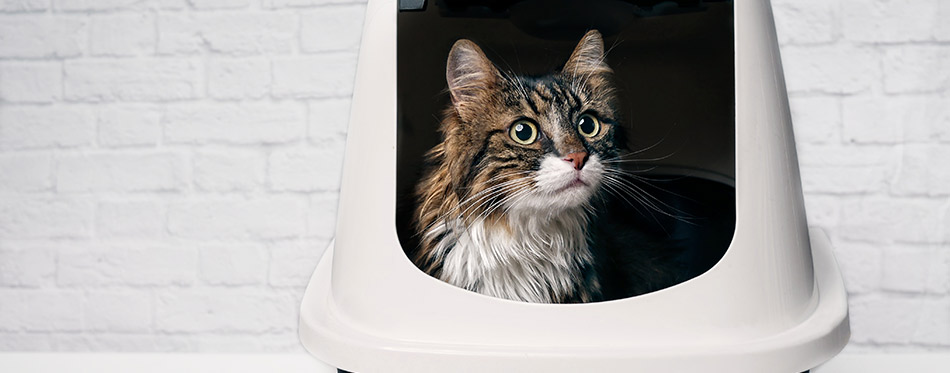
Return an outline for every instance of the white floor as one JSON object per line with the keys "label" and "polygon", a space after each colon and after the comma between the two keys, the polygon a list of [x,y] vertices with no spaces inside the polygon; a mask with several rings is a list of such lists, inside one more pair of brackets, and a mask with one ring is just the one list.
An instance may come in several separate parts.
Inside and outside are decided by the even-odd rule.
{"label": "white floor", "polygon": [[[196,373],[217,372],[240,373],[276,372],[287,373],[335,373],[335,369],[317,361],[307,355],[273,354],[124,354],[102,353],[0,353],[0,373],[59,373],[63,372],[100,373],[126,372],[145,373]],[[886,372],[943,373],[950,372],[950,354],[896,354],[864,355],[850,354],[839,356],[814,371],[818,373],[882,373]]]}
{"label": "white floor", "polygon": [[239,373],[335,373],[336,369],[320,362],[304,354],[158,354],[83,353],[0,353],[0,373],[60,373],[64,372],[87,373],[207,373],[216,372]]}

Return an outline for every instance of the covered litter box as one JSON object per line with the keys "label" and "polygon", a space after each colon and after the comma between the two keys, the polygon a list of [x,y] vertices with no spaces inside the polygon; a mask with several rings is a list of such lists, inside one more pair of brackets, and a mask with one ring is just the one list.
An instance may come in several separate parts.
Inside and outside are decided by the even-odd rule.
{"label": "covered litter box", "polygon": [[[596,1],[490,0],[368,1],[349,128],[335,241],[324,253],[310,281],[301,306],[299,336],[305,347],[317,358],[343,370],[355,372],[567,372],[803,372],[826,361],[842,350],[850,335],[845,291],[826,234],[807,227],[789,108],[769,0],[699,1],[600,0]],[[496,62],[505,61],[515,70],[543,70],[544,63],[565,58],[580,34],[593,27],[602,31],[609,49],[608,61],[615,70],[630,123],[630,147],[644,150],[651,172],[699,180],[718,186],[725,224],[714,225],[726,244],[701,258],[710,263],[691,279],[661,290],[629,298],[582,304],[535,304],[488,297],[447,284],[424,273],[407,257],[405,246],[412,243],[405,219],[413,185],[419,178],[423,152],[438,142],[437,117],[445,105],[445,57],[453,42],[463,37],[477,41]],[[679,192],[691,197],[689,187]]]}

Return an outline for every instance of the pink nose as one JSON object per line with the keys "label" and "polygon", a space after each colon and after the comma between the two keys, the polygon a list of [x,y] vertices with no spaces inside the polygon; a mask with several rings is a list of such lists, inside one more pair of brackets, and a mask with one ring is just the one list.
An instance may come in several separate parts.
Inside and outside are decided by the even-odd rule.
{"label": "pink nose", "polygon": [[588,154],[585,152],[578,152],[574,153],[570,153],[562,160],[573,163],[575,170],[581,170],[586,162],[588,158]]}

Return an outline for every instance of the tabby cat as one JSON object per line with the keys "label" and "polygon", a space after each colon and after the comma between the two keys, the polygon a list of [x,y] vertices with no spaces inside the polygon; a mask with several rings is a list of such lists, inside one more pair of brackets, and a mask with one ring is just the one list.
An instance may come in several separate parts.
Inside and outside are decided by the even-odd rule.
{"label": "tabby cat", "polygon": [[589,302],[603,298],[594,252],[589,242],[588,227],[594,203],[605,181],[611,177],[611,162],[618,158],[623,140],[619,124],[618,99],[611,83],[612,71],[604,61],[604,43],[598,30],[585,34],[559,73],[538,77],[515,76],[498,70],[475,43],[463,39],[455,43],[448,56],[446,74],[451,101],[440,127],[444,140],[427,154],[431,167],[418,186],[419,200],[414,223],[421,242],[413,259],[420,268],[438,279],[479,293],[507,299],[544,303]]}

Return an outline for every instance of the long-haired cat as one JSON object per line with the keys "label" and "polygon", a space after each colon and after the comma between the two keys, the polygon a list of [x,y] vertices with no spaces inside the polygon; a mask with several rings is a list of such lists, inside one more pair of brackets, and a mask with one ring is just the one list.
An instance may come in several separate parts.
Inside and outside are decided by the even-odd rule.
{"label": "long-haired cat", "polygon": [[602,290],[588,230],[594,200],[610,177],[610,162],[619,156],[623,136],[619,124],[618,99],[611,81],[612,71],[604,61],[604,43],[597,30],[585,34],[559,73],[538,77],[510,76],[495,67],[478,46],[467,39],[456,42],[449,53],[446,74],[451,101],[440,127],[444,140],[427,154],[431,167],[418,186],[419,200],[414,224],[422,242],[413,259],[420,268],[438,279],[479,293],[507,299],[545,303],[588,302],[602,299]]}

